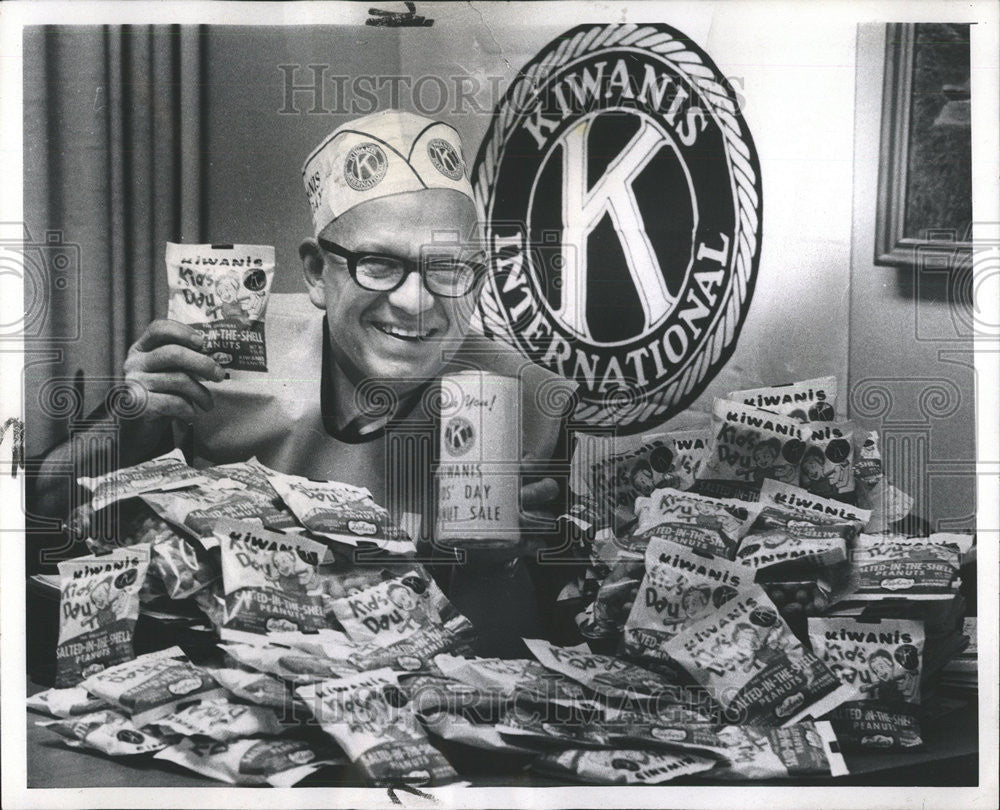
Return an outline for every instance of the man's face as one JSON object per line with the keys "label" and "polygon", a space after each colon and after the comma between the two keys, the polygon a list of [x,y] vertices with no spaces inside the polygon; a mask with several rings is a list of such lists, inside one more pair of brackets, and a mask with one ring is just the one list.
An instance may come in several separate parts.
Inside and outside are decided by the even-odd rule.
{"label": "man's face", "polygon": [[[455,350],[467,333],[478,287],[465,297],[456,299],[432,296],[418,273],[410,273],[399,288],[388,293],[365,290],[350,277],[346,260],[323,250],[314,240],[307,240],[301,250],[312,302],[326,311],[333,350],[339,364],[348,374],[364,379],[379,379],[402,390],[415,387],[421,382],[435,378],[444,366],[446,349]],[[465,196],[445,189],[430,189],[377,199],[355,206],[325,228],[320,236],[352,251],[385,254],[418,263],[422,254],[468,256],[470,239],[476,232],[475,206]],[[311,268],[309,256],[320,256],[324,264]]]}

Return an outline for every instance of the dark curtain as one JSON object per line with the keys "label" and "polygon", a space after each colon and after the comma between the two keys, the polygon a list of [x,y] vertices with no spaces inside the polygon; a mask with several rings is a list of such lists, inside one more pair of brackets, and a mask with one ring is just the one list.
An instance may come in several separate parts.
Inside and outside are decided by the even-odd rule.
{"label": "dark curtain", "polygon": [[33,458],[64,437],[101,402],[112,381],[119,375],[127,350],[152,319],[165,316],[167,295],[163,254],[165,241],[200,241],[202,95],[201,90],[200,28],[185,26],[43,26],[24,30],[24,201],[26,240],[35,247],[35,277],[25,280],[26,310],[35,313],[26,326],[25,402],[27,454]]}

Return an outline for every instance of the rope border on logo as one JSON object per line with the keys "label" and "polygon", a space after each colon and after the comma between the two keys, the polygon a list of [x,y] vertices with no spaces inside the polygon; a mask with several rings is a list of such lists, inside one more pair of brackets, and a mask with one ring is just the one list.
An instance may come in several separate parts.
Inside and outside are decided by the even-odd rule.
{"label": "rope border on logo", "polygon": [[[738,219],[733,281],[726,292],[725,310],[696,363],[687,365],[680,377],[656,392],[657,402],[647,402],[649,394],[635,395],[629,391],[610,391],[608,405],[617,398],[617,409],[580,401],[573,418],[599,425],[633,426],[631,432],[646,430],[657,416],[665,419],[691,404],[711,369],[720,370],[733,350],[752,298],[755,270],[761,247],[761,199],[760,178],[754,170],[755,151],[750,133],[736,117],[736,104],[731,91],[717,80],[715,64],[680,32],[665,24],[583,25],[569,32],[565,40],[539,61],[524,68],[494,112],[492,125],[483,141],[476,159],[474,194],[481,213],[489,214],[489,195],[506,140],[518,119],[535,87],[556,70],[581,55],[604,48],[627,46],[642,48],[668,58],[676,70],[686,76],[710,102],[726,143],[725,151],[736,186],[736,204]],[[499,305],[493,279],[489,277],[490,293],[481,296],[477,310],[481,329],[518,349],[518,344]]]}

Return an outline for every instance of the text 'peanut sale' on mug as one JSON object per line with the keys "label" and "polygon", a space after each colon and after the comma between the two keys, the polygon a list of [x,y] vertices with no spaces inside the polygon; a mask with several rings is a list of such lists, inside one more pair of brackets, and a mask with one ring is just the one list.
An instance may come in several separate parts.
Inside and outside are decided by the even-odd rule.
{"label": "text 'peanut sale' on mug", "polygon": [[516,544],[519,539],[518,510],[520,447],[519,417],[520,399],[517,379],[470,370],[442,376],[441,383],[440,463],[437,472],[437,539],[445,544],[499,547]]}

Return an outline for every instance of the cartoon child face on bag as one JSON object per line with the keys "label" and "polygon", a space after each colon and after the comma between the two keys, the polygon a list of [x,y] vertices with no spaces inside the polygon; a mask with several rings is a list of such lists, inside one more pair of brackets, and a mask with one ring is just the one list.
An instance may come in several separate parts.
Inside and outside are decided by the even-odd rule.
{"label": "cartoon child face on bag", "polygon": [[633,487],[644,497],[648,496],[654,491],[653,474],[649,462],[641,459],[633,468],[631,475],[631,482]]}
{"label": "cartoon child face on bag", "polygon": [[708,614],[713,609],[711,589],[707,586],[697,586],[687,590],[683,595],[681,599],[681,607],[687,617],[692,621]]}
{"label": "cartoon child face on bag", "polygon": [[113,587],[112,576],[108,576],[94,584],[90,593],[90,598],[95,609],[95,613],[93,617],[93,623],[98,627],[112,622],[115,617],[115,603],[122,592]]}
{"label": "cartoon child face on bag", "polygon": [[755,479],[770,477],[780,456],[781,444],[777,438],[769,438],[758,443],[754,448],[752,454],[752,459],[755,470]]}

